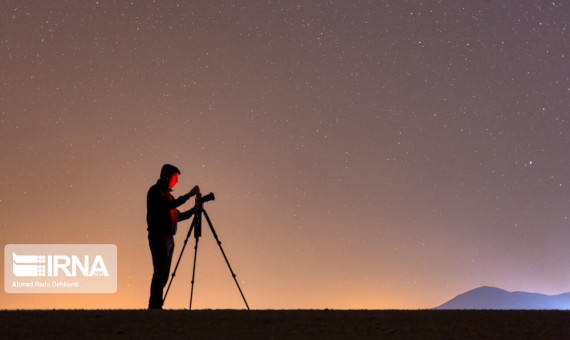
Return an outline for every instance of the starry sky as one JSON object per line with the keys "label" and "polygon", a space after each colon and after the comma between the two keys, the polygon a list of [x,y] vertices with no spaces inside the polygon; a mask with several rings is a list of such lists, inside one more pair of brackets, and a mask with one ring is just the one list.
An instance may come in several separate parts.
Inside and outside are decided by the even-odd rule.
{"label": "starry sky", "polygon": [[[156,181],[163,163],[178,165],[182,173],[173,195],[182,195],[198,184],[204,193],[215,192],[216,200],[205,205],[251,309],[341,308],[346,309],[421,309],[434,307],[463,292],[484,285],[553,295],[570,291],[570,178],[570,5],[562,1],[517,0],[363,1],[238,0],[216,1],[9,1],[0,2],[0,239],[4,244],[116,244],[118,249],[118,291],[112,294],[0,294],[0,308],[147,308],[152,267],[146,229],[146,192]],[[206,229],[200,241],[193,308],[246,308],[211,233]],[[191,238],[164,307],[188,308],[194,242]],[[174,257],[176,261],[191,221],[180,222]],[[192,207],[190,200],[180,210]]]}

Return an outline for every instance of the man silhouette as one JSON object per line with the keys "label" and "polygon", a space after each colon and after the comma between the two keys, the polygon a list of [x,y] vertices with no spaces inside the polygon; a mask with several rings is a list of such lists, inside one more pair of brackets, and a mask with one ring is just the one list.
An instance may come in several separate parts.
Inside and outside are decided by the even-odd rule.
{"label": "man silhouette", "polygon": [[163,301],[163,290],[168,280],[174,247],[174,241],[173,237],[176,233],[177,229],[177,223],[190,218],[199,208],[198,204],[188,211],[180,212],[177,208],[184,203],[191,197],[199,193],[200,189],[197,185],[188,193],[176,199],[172,196],[171,192],[173,188],[178,182],[180,172],[178,168],[169,164],[164,164],[161,170],[160,177],[157,183],[150,188],[147,195],[147,213],[148,237],[153,263],[153,272],[148,309],[162,309]]}

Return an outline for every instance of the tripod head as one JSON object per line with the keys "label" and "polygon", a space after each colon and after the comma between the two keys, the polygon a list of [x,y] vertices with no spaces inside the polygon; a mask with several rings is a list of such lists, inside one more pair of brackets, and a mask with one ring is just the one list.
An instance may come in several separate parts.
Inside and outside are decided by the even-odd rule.
{"label": "tripod head", "polygon": [[196,203],[199,204],[199,208],[197,212],[195,214],[194,223],[193,221],[194,229],[194,236],[197,240],[202,235],[201,220],[203,209],[203,204],[206,202],[210,201],[215,200],[215,196],[212,192],[208,194],[204,196],[203,196],[199,193],[196,194]]}

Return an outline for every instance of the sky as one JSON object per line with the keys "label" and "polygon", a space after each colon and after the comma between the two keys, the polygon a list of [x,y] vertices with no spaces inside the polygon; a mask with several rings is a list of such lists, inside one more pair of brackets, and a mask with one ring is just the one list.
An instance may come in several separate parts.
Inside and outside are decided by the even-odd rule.
{"label": "sky", "polygon": [[[152,268],[146,228],[146,192],[157,180],[163,163],[175,164],[182,172],[173,194],[179,197],[198,184],[204,193],[215,192],[216,200],[204,204],[251,309],[423,309],[435,307],[463,292],[482,286],[555,295],[570,291],[570,178],[570,4],[560,1],[519,0],[363,1],[240,0],[216,1],[7,1],[0,2],[0,240],[5,244],[116,244],[118,255],[117,293],[109,294],[0,294],[0,309],[102,308],[135,309],[147,307]],[[211,232],[204,229],[198,253],[193,308],[246,308]],[[188,309],[194,241],[190,238],[164,308]],[[191,221],[179,223],[174,260],[179,256]],[[179,209],[192,208],[192,200]]]}

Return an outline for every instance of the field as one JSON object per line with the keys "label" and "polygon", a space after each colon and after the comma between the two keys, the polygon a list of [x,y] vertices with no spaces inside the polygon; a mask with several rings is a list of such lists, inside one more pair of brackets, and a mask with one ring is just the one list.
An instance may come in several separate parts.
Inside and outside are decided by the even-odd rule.
{"label": "field", "polygon": [[82,338],[93,339],[130,338],[134,339],[145,338],[242,339],[537,339],[570,339],[570,312],[562,311],[449,311],[421,310],[417,311],[383,310],[263,310],[246,311],[230,310],[200,310],[196,311],[178,310],[151,311],[143,310],[27,310],[7,311],[0,311],[0,333],[2,339],[23,338]]}

